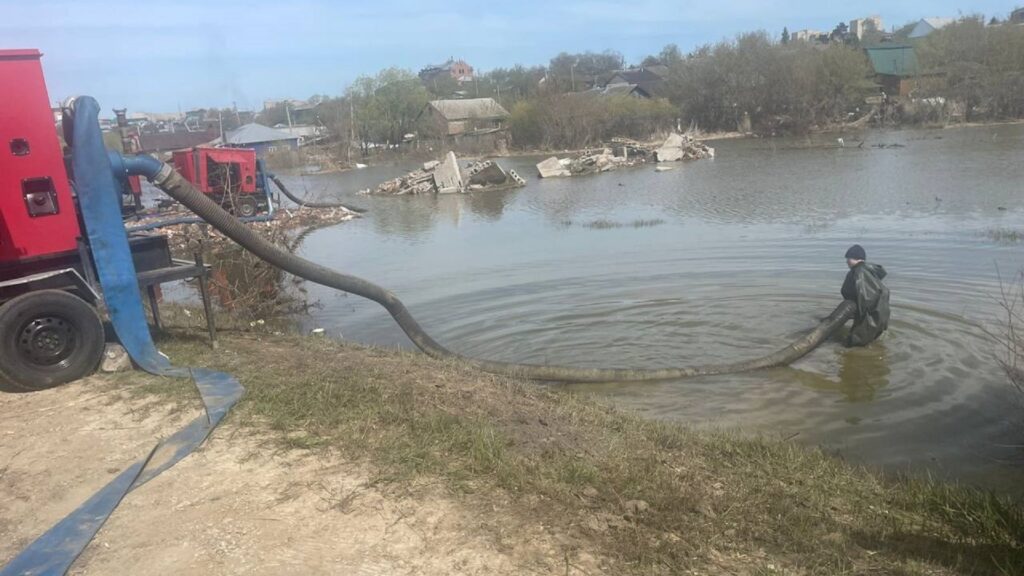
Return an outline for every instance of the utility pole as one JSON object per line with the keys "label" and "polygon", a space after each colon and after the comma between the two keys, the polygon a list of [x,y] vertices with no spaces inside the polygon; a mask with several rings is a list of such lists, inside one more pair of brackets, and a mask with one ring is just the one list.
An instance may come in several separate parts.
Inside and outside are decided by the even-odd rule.
{"label": "utility pole", "polygon": [[290,130],[292,127],[292,122],[290,114],[290,103],[286,102],[285,105],[287,121]]}

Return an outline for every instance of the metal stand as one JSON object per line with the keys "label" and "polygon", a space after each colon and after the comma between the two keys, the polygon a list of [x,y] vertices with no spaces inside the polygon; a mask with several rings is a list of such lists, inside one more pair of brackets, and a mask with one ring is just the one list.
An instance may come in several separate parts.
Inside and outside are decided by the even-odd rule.
{"label": "metal stand", "polygon": [[137,275],[140,288],[144,288],[148,295],[154,322],[154,326],[158,329],[163,329],[159,314],[159,306],[156,291],[156,287],[163,283],[194,278],[198,280],[211,347],[216,348],[216,337],[212,303],[210,297],[208,286],[209,266],[204,264],[201,253],[197,252],[195,256],[195,262],[190,262],[186,260],[172,259],[172,266],[142,272]]}

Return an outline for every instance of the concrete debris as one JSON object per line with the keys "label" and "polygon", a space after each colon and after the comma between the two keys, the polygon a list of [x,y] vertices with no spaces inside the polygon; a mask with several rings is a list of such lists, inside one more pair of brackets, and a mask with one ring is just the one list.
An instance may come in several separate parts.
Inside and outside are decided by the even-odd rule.
{"label": "concrete debris", "polygon": [[460,193],[464,192],[464,186],[460,169],[454,152],[449,151],[442,163],[433,170],[433,179],[436,189],[439,194],[455,193]]}
{"label": "concrete debris", "polygon": [[480,190],[492,190],[523,186],[527,182],[512,170],[506,171],[495,162],[489,160],[473,162],[464,170],[459,168],[458,157],[452,152],[448,152],[442,161],[430,161],[423,164],[421,169],[415,170],[401,177],[386,181],[375,189],[362,191],[363,194],[398,195],[436,193],[440,194],[457,193]]}
{"label": "concrete debris", "polygon": [[659,162],[669,162],[696,159],[714,158],[714,149],[698,141],[689,134],[684,134],[672,133],[655,152],[655,159]]}
{"label": "concrete debris", "polygon": [[563,177],[571,176],[572,175],[566,166],[562,164],[560,160],[556,157],[551,157],[537,164],[538,175],[542,178]]}
{"label": "concrete debris", "polygon": [[611,171],[623,167],[640,165],[652,161],[663,162],[714,157],[714,149],[698,141],[690,134],[672,133],[663,143],[645,143],[625,138],[613,138],[607,147],[585,150],[573,157],[564,158],[550,157],[537,165],[538,174],[543,178],[571,176]]}

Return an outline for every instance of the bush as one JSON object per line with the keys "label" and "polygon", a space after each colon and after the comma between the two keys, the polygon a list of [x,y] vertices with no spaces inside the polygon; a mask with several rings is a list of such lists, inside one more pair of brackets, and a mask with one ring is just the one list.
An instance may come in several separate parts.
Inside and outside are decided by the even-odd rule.
{"label": "bush", "polygon": [[558,95],[518,102],[511,111],[510,126],[513,143],[520,148],[574,149],[597,145],[616,137],[646,139],[656,134],[672,129],[678,112],[667,100],[661,99],[652,100],[627,96],[602,96],[591,93],[574,93]]}

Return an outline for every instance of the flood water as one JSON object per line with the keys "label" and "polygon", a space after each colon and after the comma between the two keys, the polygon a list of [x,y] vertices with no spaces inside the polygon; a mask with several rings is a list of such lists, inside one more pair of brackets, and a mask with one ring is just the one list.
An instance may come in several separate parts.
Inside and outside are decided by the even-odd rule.
{"label": "flood water", "polygon": [[[829,342],[790,368],[662,383],[567,386],[574,391],[602,396],[652,418],[682,421],[695,427],[733,429],[822,447],[846,459],[892,472],[914,471],[1018,493],[1024,485],[1024,399],[1008,383],[984,329],[998,326],[999,272],[1008,279],[1024,265],[1024,243],[998,242],[986,234],[993,229],[1024,229],[1024,125],[921,131],[875,131],[843,136],[847,147],[838,148],[834,137],[718,141],[716,159],[676,165],[673,171],[655,174],[652,166],[572,179],[539,180],[531,158],[499,160],[529,179],[529,186],[513,191],[437,197],[364,197],[351,192],[406,171],[401,165],[336,174],[286,177],[294,190],[313,195],[335,192],[370,211],[364,219],[311,232],[298,251],[309,259],[387,286],[400,296],[427,331],[452,349],[481,358],[594,367],[665,367],[751,358],[780,348],[839,304],[846,247],[861,242],[871,260],[887,267],[892,306],[891,331],[869,348],[850,350]],[[303,323],[337,336],[371,344],[412,347],[381,307],[310,284],[309,296],[321,304]],[[588,227],[601,219],[621,227]],[[654,225],[632,226],[636,220],[655,220]]]}

